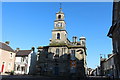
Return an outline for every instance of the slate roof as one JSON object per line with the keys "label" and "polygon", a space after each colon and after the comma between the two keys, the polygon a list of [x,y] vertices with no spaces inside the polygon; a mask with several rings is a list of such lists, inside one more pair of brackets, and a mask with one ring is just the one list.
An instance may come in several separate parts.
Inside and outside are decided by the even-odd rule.
{"label": "slate roof", "polygon": [[0,42],[0,49],[7,50],[5,51],[15,52],[10,46],[5,43]]}
{"label": "slate roof", "polygon": [[31,52],[33,50],[20,50],[16,52],[16,55],[17,57],[22,56],[28,56]]}

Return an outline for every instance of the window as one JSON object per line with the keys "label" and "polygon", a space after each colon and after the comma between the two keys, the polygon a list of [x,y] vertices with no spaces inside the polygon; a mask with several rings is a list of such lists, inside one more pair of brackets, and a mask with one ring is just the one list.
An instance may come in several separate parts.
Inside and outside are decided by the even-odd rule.
{"label": "window", "polygon": [[56,54],[60,55],[59,54],[59,49],[56,49]]}
{"label": "window", "polygon": [[24,71],[25,71],[25,67],[21,67],[21,70]]}
{"label": "window", "polygon": [[66,48],[63,48],[63,54],[65,54],[66,50]]}
{"label": "window", "polygon": [[60,39],[60,33],[57,33],[57,39]]}
{"label": "window", "polygon": [[20,71],[20,65],[17,66],[17,71]]}
{"label": "window", "polygon": [[25,57],[21,57],[21,62],[25,62]]}
{"label": "window", "polygon": [[11,59],[13,55],[11,54],[13,53],[10,53],[10,57]]}
{"label": "window", "polygon": [[62,48],[62,55],[64,55],[64,48]]}
{"label": "window", "polygon": [[64,54],[66,52],[66,48],[64,48]]}
{"label": "window", "polygon": [[11,65],[12,64],[8,63],[8,69],[11,69]]}
{"label": "window", "polygon": [[61,19],[61,15],[58,15],[58,19]]}
{"label": "window", "polygon": [[75,60],[75,50],[71,50],[71,59],[74,60]]}
{"label": "window", "polygon": [[75,50],[71,50],[71,53],[74,54],[75,54]]}
{"label": "window", "polygon": [[66,48],[62,48],[62,55],[64,55],[66,51]]}

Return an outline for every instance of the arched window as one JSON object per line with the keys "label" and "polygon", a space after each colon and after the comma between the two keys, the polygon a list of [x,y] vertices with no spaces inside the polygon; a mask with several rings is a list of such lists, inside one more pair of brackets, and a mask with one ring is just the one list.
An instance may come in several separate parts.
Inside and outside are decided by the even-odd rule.
{"label": "arched window", "polygon": [[59,51],[60,53],[59,49],[56,49],[56,54],[59,55]]}
{"label": "arched window", "polygon": [[60,33],[57,33],[57,39],[60,39]]}
{"label": "arched window", "polygon": [[58,15],[58,19],[61,19],[61,15]]}

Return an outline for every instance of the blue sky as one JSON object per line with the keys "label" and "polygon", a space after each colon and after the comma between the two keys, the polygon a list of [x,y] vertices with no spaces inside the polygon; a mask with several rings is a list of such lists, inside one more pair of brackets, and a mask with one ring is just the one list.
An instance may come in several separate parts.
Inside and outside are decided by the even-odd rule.
{"label": "blue sky", "polygon": [[[39,46],[47,46],[49,43],[49,38],[50,40],[52,36],[51,31],[54,27],[55,13],[59,11],[59,3],[57,2],[45,2],[47,3],[41,2],[3,2],[2,5],[2,40],[3,42],[8,41],[10,41],[10,46],[14,49],[16,49],[18,47],[21,49],[31,49],[32,45],[33,46],[37,48]],[[88,67],[95,68],[99,63],[100,54],[108,54],[112,52],[112,43],[111,39],[107,37],[107,34],[112,23],[112,2],[63,2],[62,4],[63,12],[65,13],[66,29],[68,33],[68,37],[71,41],[72,40],[72,36],[77,36],[79,39],[79,37],[84,36],[86,37],[87,53],[87,61]]]}

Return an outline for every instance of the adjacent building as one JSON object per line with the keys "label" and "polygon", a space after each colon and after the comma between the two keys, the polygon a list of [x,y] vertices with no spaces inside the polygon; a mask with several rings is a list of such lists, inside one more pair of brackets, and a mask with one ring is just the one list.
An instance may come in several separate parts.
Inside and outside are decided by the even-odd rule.
{"label": "adjacent building", "polygon": [[14,69],[15,71],[14,70],[15,74],[35,74],[36,70],[36,54],[34,50],[34,46],[31,50],[19,50],[19,48],[17,48],[16,53],[15,67]]}
{"label": "adjacent building", "polygon": [[120,0],[114,0],[115,2],[113,4],[113,13],[112,26],[111,26],[109,31],[108,34],[109,37],[112,38],[113,49],[113,53],[115,56],[114,60],[115,58],[115,68],[114,66],[115,70],[115,74],[116,72],[115,77],[120,78],[120,60],[119,62],[120,58]]}
{"label": "adjacent building", "polygon": [[50,40],[50,44],[47,46],[42,46],[38,47],[37,65],[37,70],[40,75],[61,75],[65,76],[70,75],[72,74],[78,76],[76,75],[83,77],[81,76],[86,76],[87,72],[87,69],[86,64],[87,66],[86,59],[87,54],[86,51],[86,38],[84,37],[80,37],[79,41],[78,41],[76,36],[73,36],[73,41],[70,41],[68,38],[68,34],[66,28],[65,16],[63,12],[62,13],[62,8],[60,8],[60,11],[56,13],[56,20],[54,22],[54,29],[52,31],[52,38]]}
{"label": "adjacent building", "polygon": [[102,58],[101,56],[100,63],[100,71],[101,69],[100,74],[103,76],[111,76],[111,77],[116,75],[115,72],[115,60],[114,62],[115,58],[115,54],[108,54],[108,58]]}
{"label": "adjacent building", "polygon": [[0,42],[0,73],[3,75],[8,74],[13,71],[14,71],[14,67],[15,57],[16,54],[14,50],[9,46],[9,42],[8,41],[5,43]]}
{"label": "adjacent building", "polygon": [[87,74],[88,76],[92,76],[92,72],[95,70],[91,68],[87,68]]}

